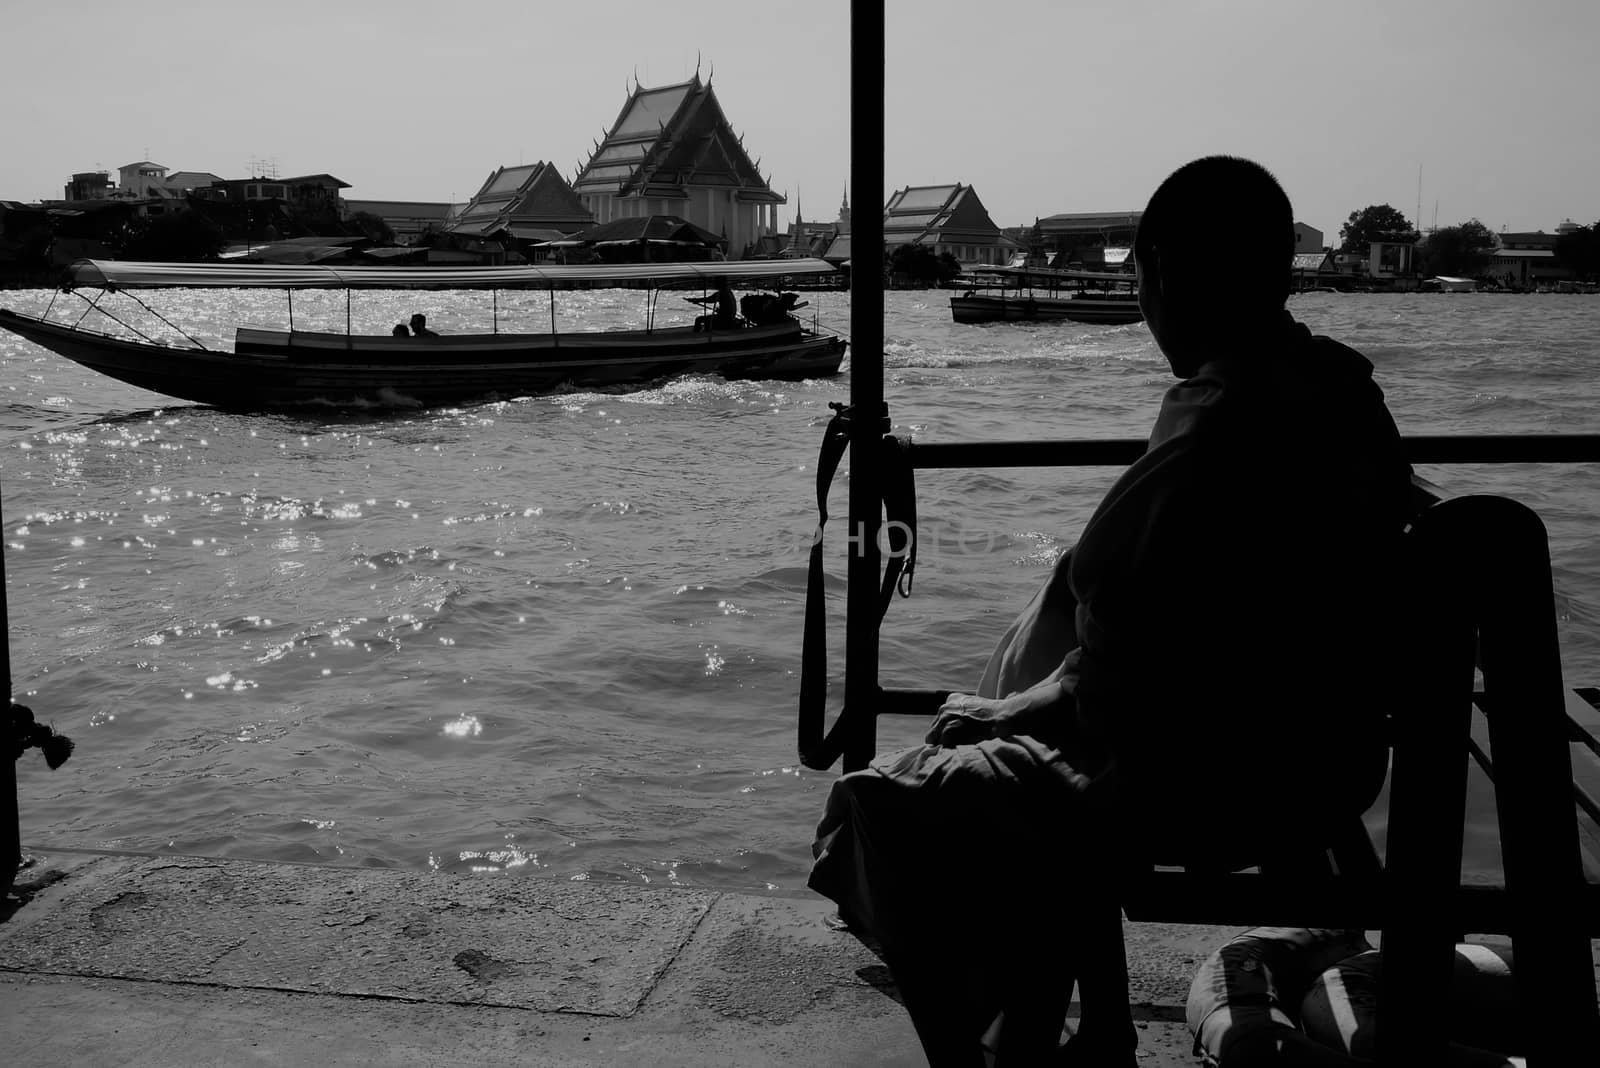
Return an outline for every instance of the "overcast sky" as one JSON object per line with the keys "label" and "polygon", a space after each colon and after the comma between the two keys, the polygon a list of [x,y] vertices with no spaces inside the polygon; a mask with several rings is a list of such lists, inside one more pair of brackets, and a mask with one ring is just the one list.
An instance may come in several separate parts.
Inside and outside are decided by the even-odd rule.
{"label": "overcast sky", "polygon": [[[1412,217],[1429,226],[1477,217],[1493,229],[1553,229],[1566,217],[1587,225],[1600,219],[1600,95],[1593,59],[1600,34],[1600,2],[1580,0],[891,0],[888,6],[886,189],[850,199],[880,203],[894,187],[955,182],[971,184],[1001,227],[1057,212],[1138,210],[1164,174],[1195,156],[1223,151],[1259,159],[1283,180],[1300,217],[1333,241],[1351,210],[1386,201]],[[59,198],[70,174],[149,159],[173,168],[245,177],[253,159],[273,160],[279,175],[328,172],[350,183],[350,199],[467,200],[496,166],[551,159],[569,179],[624,105],[635,74],[647,87],[687,80],[699,61],[747,149],[806,218],[833,219],[849,170],[848,4],[842,0],[561,0],[273,0],[263,3],[234,0],[5,0],[0,199]]]}

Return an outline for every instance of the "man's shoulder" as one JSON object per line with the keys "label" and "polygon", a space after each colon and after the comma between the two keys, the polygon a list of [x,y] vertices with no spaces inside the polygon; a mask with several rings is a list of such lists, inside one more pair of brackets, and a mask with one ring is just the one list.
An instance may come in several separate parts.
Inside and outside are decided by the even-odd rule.
{"label": "man's shoulder", "polygon": [[1350,370],[1368,377],[1373,373],[1374,366],[1371,360],[1361,352],[1345,343],[1327,335],[1313,334],[1306,330],[1304,342],[1311,352],[1313,359],[1345,365]]}

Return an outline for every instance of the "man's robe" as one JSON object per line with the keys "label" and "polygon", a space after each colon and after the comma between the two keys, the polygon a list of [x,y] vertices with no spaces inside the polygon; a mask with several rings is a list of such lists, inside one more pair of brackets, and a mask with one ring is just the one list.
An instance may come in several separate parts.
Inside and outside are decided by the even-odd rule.
{"label": "man's robe", "polygon": [[[931,976],[922,1007],[906,1002],[918,1022],[971,1009],[974,1027],[993,1015],[998,982],[1047,975],[1057,923],[1069,923],[1075,894],[1103,893],[1106,871],[1128,861],[1236,869],[1298,837],[1314,839],[1369,807],[1381,786],[1387,762],[1381,723],[1392,701],[1402,589],[1401,535],[1411,510],[1410,469],[1368,360],[1340,344],[1313,336],[1285,314],[1281,329],[1255,349],[1211,361],[1167,391],[1144,455],[1118,479],[1050,578],[1002,638],[978,688],[983,696],[1005,696],[1054,677],[1065,692],[1058,721],[1025,736],[950,747],[922,746],[884,755],[834,783],[817,833],[810,887],[835,900],[856,928]],[[1001,924],[988,938],[969,929],[976,916]]]}

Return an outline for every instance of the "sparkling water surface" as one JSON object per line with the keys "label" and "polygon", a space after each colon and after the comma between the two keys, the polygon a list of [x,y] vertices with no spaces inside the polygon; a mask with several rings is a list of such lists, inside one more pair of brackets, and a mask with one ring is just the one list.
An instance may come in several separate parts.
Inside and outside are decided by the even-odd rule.
{"label": "sparkling water surface", "polygon": [[[574,392],[471,407],[395,412],[222,413],[124,386],[8,334],[0,335],[0,477],[14,688],[79,746],[70,763],[50,773],[34,753],[17,765],[25,842],[359,865],[778,889],[803,886],[813,825],[833,776],[797,766],[794,727],[807,550],[814,524],[814,462],[831,401],[847,400],[849,375],[798,384],[687,378],[614,393]],[[1291,301],[1296,316],[1368,354],[1404,432],[1463,434],[1600,431],[1600,300],[1580,295],[1310,295]],[[1145,436],[1170,375],[1145,326],[953,325],[944,293],[889,293],[886,393],[897,431],[924,441]],[[972,687],[992,644],[1085,520],[1116,471],[999,469],[918,473],[923,548],[913,597],[894,604],[884,629],[884,676],[896,684]],[[1452,492],[1504,492],[1537,507],[1551,531],[1567,684],[1600,684],[1600,473],[1591,465],[1506,465],[1423,470]],[[306,292],[293,298],[296,328],[381,332],[420,309],[441,332],[549,329],[550,299],[536,294]],[[288,325],[281,292],[168,290],[141,299],[208,345],[228,347],[235,325]],[[644,325],[642,292],[602,290],[561,294],[554,314],[564,331]],[[0,293],[0,305],[75,320],[85,305],[46,291]],[[1355,634],[1308,686],[1360,683],[1360,636]],[[1480,791],[1473,804],[1475,871],[1494,866],[1493,813]],[[849,296],[820,292],[805,313],[848,333]],[[830,584],[835,676],[841,667],[843,540]],[[126,297],[108,298],[120,320],[153,336],[165,326]],[[656,322],[687,322],[698,309],[665,295]],[[917,723],[885,721],[883,746],[913,742]],[[982,863],[956,843],[950,863]]]}

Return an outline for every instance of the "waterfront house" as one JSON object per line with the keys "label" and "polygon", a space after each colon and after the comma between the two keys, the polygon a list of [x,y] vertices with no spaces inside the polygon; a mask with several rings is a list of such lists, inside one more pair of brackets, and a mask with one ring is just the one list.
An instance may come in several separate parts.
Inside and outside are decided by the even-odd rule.
{"label": "waterfront house", "polygon": [[74,174],[64,190],[64,200],[73,203],[101,200],[117,200],[135,204],[134,214],[141,216],[157,216],[183,209],[187,195],[196,189],[205,188],[222,179],[208,172],[181,171],[169,173],[168,168],[152,161],[139,161],[118,168],[118,179],[114,183],[108,171],[81,172]]}
{"label": "waterfront house", "polygon": [[892,252],[897,245],[925,245],[936,254],[948,253],[963,264],[996,265],[1007,263],[1018,245],[994,223],[972,186],[957,183],[949,185],[910,186],[895,192],[884,207],[884,238],[886,249]]}
{"label": "waterfront house", "polygon": [[1295,255],[1307,255],[1317,253],[1324,249],[1324,235],[1322,231],[1301,222],[1296,221],[1293,225],[1295,237],[1294,250]]}
{"label": "waterfront house", "polygon": [[220,176],[209,172],[187,171],[177,171],[167,174],[164,183],[165,189],[179,199],[195,191],[207,188],[223,180]]}
{"label": "waterfront house", "polygon": [[1297,291],[1333,286],[1340,276],[1340,272],[1331,249],[1316,251],[1295,253],[1292,262],[1293,289]]}
{"label": "waterfront house", "polygon": [[349,184],[326,173],[284,178],[261,176],[237,179],[221,179],[204,188],[193,190],[193,195],[202,199],[233,203],[280,202],[298,214],[318,218],[339,218],[344,212],[339,190],[350,188]]}
{"label": "waterfront house", "polygon": [[108,171],[103,171],[79,172],[73,174],[64,188],[63,201],[76,202],[107,199],[115,189]]}
{"label": "waterfront house", "polygon": [[144,199],[151,199],[170,195],[166,187],[167,167],[151,161],[141,161],[122,166],[118,170],[117,196]]}
{"label": "waterfront house", "polygon": [[1368,278],[1385,284],[1387,288],[1400,289],[1411,289],[1417,287],[1420,262],[1417,250],[1418,240],[1413,236],[1392,234],[1370,242],[1366,273]]}
{"label": "waterfront house", "polygon": [[287,200],[291,208],[304,218],[338,221],[344,215],[340,190],[350,188],[349,184],[329,174],[320,173],[281,179],[287,190]]}
{"label": "waterfront house", "polygon": [[676,216],[725,239],[730,260],[753,254],[761,237],[777,233],[776,208],[787,199],[774,191],[728,121],[709,81],[703,84],[697,74],[687,82],[647,90],[636,84],[617,118],[580,169],[571,186],[597,223],[655,215]]}
{"label": "waterfront house", "polygon": [[1573,272],[1557,264],[1555,250],[1558,233],[1532,232],[1503,232],[1496,235],[1497,245],[1487,273],[1505,285],[1519,289],[1534,289],[1573,277]]}

